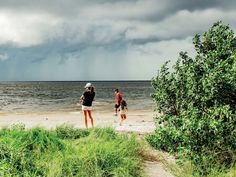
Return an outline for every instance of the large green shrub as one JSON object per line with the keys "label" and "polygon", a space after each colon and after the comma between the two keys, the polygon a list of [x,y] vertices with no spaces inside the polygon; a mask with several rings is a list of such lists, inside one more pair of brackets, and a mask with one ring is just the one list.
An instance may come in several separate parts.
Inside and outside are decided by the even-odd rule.
{"label": "large green shrub", "polygon": [[171,71],[169,70],[167,61],[163,66],[160,71],[152,81],[152,85],[154,90],[153,98],[156,104],[156,110],[161,116],[156,117],[156,129],[155,133],[147,137],[150,144],[159,149],[163,149],[170,152],[184,152],[192,160],[197,164],[201,161],[207,164],[207,166],[218,164],[222,164],[227,165],[232,163],[235,159],[233,158],[236,151],[236,38],[234,33],[227,25],[217,22],[206,32],[202,35],[197,35],[193,38],[193,42],[197,55],[193,58],[189,57],[186,52],[181,52],[179,58]]}

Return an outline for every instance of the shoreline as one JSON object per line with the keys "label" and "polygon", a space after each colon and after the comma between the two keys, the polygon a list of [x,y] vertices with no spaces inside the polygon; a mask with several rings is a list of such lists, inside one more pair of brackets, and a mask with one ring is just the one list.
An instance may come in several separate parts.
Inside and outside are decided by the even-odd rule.
{"label": "shoreline", "polygon": [[[48,129],[54,129],[58,126],[65,125],[73,126],[76,128],[85,128],[83,117],[81,110],[76,110],[72,112],[36,112],[16,113],[12,113],[0,112],[0,128],[7,127],[17,124],[24,124],[26,128],[38,127],[42,127]],[[122,126],[119,125],[119,115],[114,117],[113,112],[103,111],[95,111],[91,112],[94,119],[94,123],[95,127],[110,127],[114,128],[118,132],[126,132],[130,133],[131,132],[141,134],[152,133],[155,129],[154,119],[153,118],[155,113],[150,110],[142,110],[136,111],[132,110],[127,112],[127,120],[124,121]],[[89,129],[91,126],[90,121],[88,117],[88,121]]]}

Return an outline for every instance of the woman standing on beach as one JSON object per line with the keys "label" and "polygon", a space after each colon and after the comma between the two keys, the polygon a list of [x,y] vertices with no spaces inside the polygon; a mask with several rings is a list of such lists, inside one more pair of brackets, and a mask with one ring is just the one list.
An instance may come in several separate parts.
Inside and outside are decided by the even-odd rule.
{"label": "woman standing on beach", "polygon": [[89,117],[91,122],[92,127],[94,127],[94,123],[91,111],[92,111],[92,103],[94,99],[95,95],[94,87],[93,87],[91,83],[87,83],[85,86],[85,92],[83,94],[80,98],[80,99],[82,103],[82,108],[85,124],[86,128],[88,128],[87,113]]}

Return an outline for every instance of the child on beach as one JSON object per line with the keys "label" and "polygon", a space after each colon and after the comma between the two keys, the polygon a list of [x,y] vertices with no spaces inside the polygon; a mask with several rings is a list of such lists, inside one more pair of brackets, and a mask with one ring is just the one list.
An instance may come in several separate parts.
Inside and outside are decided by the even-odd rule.
{"label": "child on beach", "polygon": [[119,111],[120,115],[120,125],[121,127],[123,122],[127,117],[126,112],[128,111],[127,104],[125,100],[121,100],[120,103]]}

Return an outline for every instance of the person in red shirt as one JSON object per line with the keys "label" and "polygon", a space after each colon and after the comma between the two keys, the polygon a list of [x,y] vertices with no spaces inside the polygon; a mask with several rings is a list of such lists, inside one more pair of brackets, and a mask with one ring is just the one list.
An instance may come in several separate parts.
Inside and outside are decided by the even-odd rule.
{"label": "person in red shirt", "polygon": [[116,101],[115,106],[115,110],[114,108],[115,114],[113,115],[117,116],[117,111],[120,106],[120,103],[122,99],[122,95],[119,91],[119,89],[115,89],[115,97]]}

